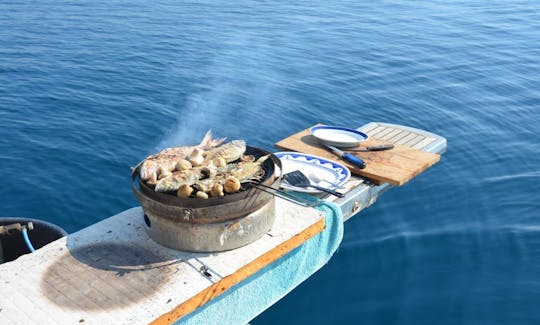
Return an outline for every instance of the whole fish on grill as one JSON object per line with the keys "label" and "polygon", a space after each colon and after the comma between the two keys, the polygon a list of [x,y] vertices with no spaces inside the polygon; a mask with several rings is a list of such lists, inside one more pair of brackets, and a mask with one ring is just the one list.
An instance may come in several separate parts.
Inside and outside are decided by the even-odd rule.
{"label": "whole fish on grill", "polygon": [[155,185],[160,176],[167,176],[175,170],[178,163],[185,161],[188,156],[192,154],[195,149],[200,150],[209,150],[218,146],[223,143],[225,139],[212,139],[212,132],[209,130],[203,139],[198,145],[192,146],[187,146],[168,148],[163,150],[156,154],[148,156],[143,162],[140,169],[140,178],[151,185]]}

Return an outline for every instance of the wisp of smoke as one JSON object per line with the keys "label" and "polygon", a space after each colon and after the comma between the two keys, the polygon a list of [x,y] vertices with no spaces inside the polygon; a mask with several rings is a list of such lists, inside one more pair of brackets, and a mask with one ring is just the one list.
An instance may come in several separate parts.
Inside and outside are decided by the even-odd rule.
{"label": "wisp of smoke", "polygon": [[221,52],[202,74],[211,75],[210,90],[193,93],[187,98],[186,103],[178,112],[177,121],[175,126],[158,145],[158,149],[174,146],[198,144],[207,130],[211,129],[216,137],[226,137],[230,139],[237,137],[247,138],[256,125],[260,124],[261,117],[265,115],[270,100],[276,96],[275,84],[268,80],[279,80],[271,60],[270,47],[259,44],[262,40],[255,40],[247,38],[240,39],[236,34],[236,42]]}

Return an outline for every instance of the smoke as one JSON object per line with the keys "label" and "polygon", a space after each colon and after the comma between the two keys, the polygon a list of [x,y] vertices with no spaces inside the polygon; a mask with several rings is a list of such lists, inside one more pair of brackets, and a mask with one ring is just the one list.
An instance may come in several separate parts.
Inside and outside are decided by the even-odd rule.
{"label": "smoke", "polygon": [[198,144],[202,139],[208,130],[213,130],[214,135],[218,137],[225,137],[221,135],[221,126],[226,118],[228,110],[224,104],[224,98],[227,94],[227,89],[215,85],[211,91],[192,94],[187,99],[184,107],[179,109],[176,124],[159,144],[158,148]]}
{"label": "smoke", "polygon": [[159,144],[159,148],[183,145],[190,145],[199,143],[206,131],[211,129],[216,137],[225,137],[229,139],[242,138],[246,139],[253,130],[254,125],[260,125],[261,121],[268,112],[272,99],[276,97],[280,91],[276,87],[276,80],[279,81],[278,75],[273,68],[271,47],[267,46],[262,46],[252,39],[241,39],[236,38],[234,42],[225,48],[214,58],[213,63],[200,72],[201,79],[209,80],[209,86],[188,96],[183,107],[179,108],[176,118],[176,124]]}

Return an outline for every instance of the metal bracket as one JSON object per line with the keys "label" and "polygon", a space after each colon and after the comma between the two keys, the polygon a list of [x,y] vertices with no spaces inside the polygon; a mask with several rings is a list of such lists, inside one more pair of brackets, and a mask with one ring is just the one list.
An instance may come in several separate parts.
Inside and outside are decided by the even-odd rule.
{"label": "metal bracket", "polygon": [[187,208],[189,209],[184,209],[184,220],[188,221],[189,220],[192,218],[193,213],[193,209],[191,209]]}
{"label": "metal bracket", "polygon": [[32,230],[34,229],[33,224],[32,222],[28,222],[26,225],[22,225],[19,223],[4,226],[0,226],[0,235],[12,235],[23,231],[23,229]]}

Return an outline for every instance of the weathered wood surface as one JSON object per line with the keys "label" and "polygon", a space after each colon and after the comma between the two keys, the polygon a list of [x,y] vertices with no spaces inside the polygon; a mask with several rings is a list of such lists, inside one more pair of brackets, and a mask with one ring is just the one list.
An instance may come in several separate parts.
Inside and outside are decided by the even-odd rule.
{"label": "weathered wood surface", "polygon": [[419,130],[397,125],[389,125],[372,122],[361,127],[360,130],[368,135],[370,139],[376,139],[381,141],[413,148],[427,152],[434,152],[424,150],[426,146],[437,141],[440,143],[441,139],[437,140],[438,136]]}
{"label": "weathered wood surface", "polygon": [[[315,137],[310,134],[309,128],[308,128],[276,143],[275,146],[282,150],[291,151],[295,151],[314,155],[340,162],[349,168],[353,174],[359,175],[370,179],[376,184],[380,184],[384,182],[399,186],[404,184],[440,160],[440,155],[398,144],[391,150],[368,152],[351,152],[365,161],[367,168],[361,169],[343,160],[323,147]],[[362,147],[371,146],[388,143],[383,140],[369,138],[361,143]]]}
{"label": "weathered wood surface", "polygon": [[147,323],[164,324],[171,323],[221,294],[231,287],[287,253],[324,229],[324,216],[320,211],[301,207],[280,199],[276,199],[276,221],[271,230],[260,239],[246,246],[234,250],[218,253],[193,253],[177,251],[163,247],[153,242],[145,233],[142,210],[138,208],[131,209],[54,242],[31,254],[25,255],[14,261],[0,265],[0,324],[143,324]]}

